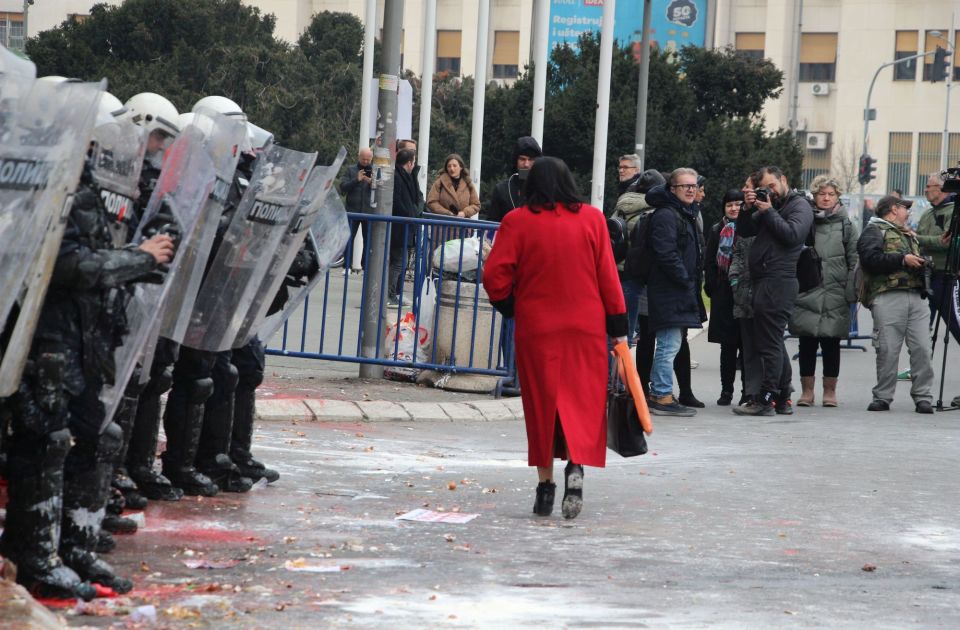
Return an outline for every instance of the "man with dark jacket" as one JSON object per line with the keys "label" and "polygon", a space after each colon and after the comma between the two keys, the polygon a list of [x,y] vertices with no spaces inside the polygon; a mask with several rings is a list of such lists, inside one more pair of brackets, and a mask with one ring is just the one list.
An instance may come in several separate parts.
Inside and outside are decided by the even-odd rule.
{"label": "man with dark jacket", "polygon": [[805,197],[791,190],[781,170],[775,166],[765,166],[752,176],[757,192],[756,203],[750,208],[742,211],[738,220],[738,230],[744,236],[756,235],[751,247],[748,260],[753,292],[753,334],[762,368],[760,396],[732,410],[737,414],[764,416],[793,413],[790,400],[792,372],[783,340],[783,334],[790,318],[799,289],[797,278],[797,263],[814,221],[813,209]]}
{"label": "man with dark jacket", "polygon": [[[398,152],[395,165],[392,216],[413,218],[421,215],[423,204],[423,196],[413,176],[416,154],[412,149],[403,149]],[[410,246],[414,240],[414,224],[394,223],[391,229],[389,262],[388,306],[397,306],[401,303],[403,283],[402,278],[404,263]]]}
{"label": "man with dark jacket", "polygon": [[[348,212],[361,213],[369,213],[371,208],[373,176],[372,163],[373,154],[371,149],[363,148],[359,151],[357,164],[348,167],[340,182],[340,189],[345,198],[345,207]],[[358,228],[362,228],[363,242],[367,242],[367,221],[358,221],[352,223],[350,243],[353,243]],[[346,260],[346,266],[350,266],[350,261]]]}
{"label": "man with dark jacket", "polygon": [[489,204],[481,214],[481,218],[489,221],[500,222],[507,213],[516,208],[524,205],[521,189],[534,160],[542,156],[542,150],[534,137],[526,136],[518,139],[513,158],[517,170],[505,180],[498,183],[492,192]]}
{"label": "man with dark jacket", "polygon": [[688,168],[678,168],[671,173],[667,186],[656,186],[647,193],[646,201],[656,209],[650,219],[649,244],[653,258],[648,283],[649,328],[656,336],[656,347],[651,375],[649,409],[654,415],[691,416],[696,415],[696,410],[679,404],[673,397],[673,371],[675,358],[680,349],[684,329],[700,328],[705,318],[705,310],[700,297],[701,274],[703,254],[693,206],[697,188],[697,172]]}
{"label": "man with dark jacket", "polygon": [[876,216],[870,219],[857,244],[860,263],[864,272],[864,288],[861,298],[862,303],[870,308],[873,316],[876,351],[877,383],[873,390],[873,400],[868,407],[869,411],[888,411],[896,389],[898,361],[905,340],[909,352],[912,378],[911,393],[917,413],[932,414],[932,393],[934,377],[927,326],[928,310],[923,301],[925,260],[920,256],[920,245],[917,237],[906,225],[911,202],[887,195],[878,202]]}

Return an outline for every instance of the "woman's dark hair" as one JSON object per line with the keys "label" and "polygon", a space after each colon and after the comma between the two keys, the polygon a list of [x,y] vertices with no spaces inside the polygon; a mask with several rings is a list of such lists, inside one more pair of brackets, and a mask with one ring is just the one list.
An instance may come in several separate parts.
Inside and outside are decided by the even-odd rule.
{"label": "woman's dark hair", "polygon": [[568,167],[562,160],[554,157],[545,156],[539,158],[534,162],[523,187],[523,193],[525,201],[530,210],[536,213],[543,209],[554,210],[559,203],[566,209],[575,213],[579,211],[583,203],[580,197],[576,184]]}
{"label": "woman's dark hair", "polygon": [[416,156],[416,152],[410,149],[402,149],[397,153],[396,158],[396,167],[399,168],[408,163],[414,161]]}
{"label": "woman's dark hair", "polygon": [[461,169],[460,179],[469,184],[472,183],[466,166],[462,157],[459,154],[453,153],[445,157],[443,171],[445,174],[447,166],[451,160],[455,160],[459,165]]}

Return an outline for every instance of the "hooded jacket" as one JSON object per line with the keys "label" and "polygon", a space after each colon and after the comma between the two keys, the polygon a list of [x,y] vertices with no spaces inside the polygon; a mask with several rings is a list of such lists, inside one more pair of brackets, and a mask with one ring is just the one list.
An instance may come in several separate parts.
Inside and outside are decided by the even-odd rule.
{"label": "hooded jacket", "polygon": [[693,209],[685,205],[664,186],[656,186],[647,193],[645,201],[656,209],[650,219],[650,245],[654,259],[647,285],[649,328],[654,331],[669,328],[700,328],[707,315],[700,294],[703,259],[703,246]]}
{"label": "hooded jacket", "polygon": [[[525,204],[521,193],[522,183],[519,174],[515,172],[506,179],[498,183],[491,194],[490,201],[486,209],[482,214],[481,218],[491,221],[501,222],[508,212]],[[535,158],[542,156],[542,150],[534,137],[526,136],[518,139],[512,158],[511,164],[515,165],[518,157],[522,155]]]}

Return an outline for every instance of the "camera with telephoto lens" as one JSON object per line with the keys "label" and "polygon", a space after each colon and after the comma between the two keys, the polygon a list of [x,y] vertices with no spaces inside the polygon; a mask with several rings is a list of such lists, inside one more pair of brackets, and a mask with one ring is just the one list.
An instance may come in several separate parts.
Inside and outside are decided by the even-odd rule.
{"label": "camera with telephoto lens", "polygon": [[755,189],[755,193],[757,201],[761,201],[769,204],[770,189],[763,187]]}
{"label": "camera with telephoto lens", "polygon": [[941,173],[941,177],[943,181],[942,191],[946,193],[953,193],[960,192],[960,166],[953,168],[949,168]]}
{"label": "camera with telephoto lens", "polygon": [[924,263],[923,267],[924,287],[924,296],[928,298],[932,298],[934,294],[933,295],[932,281],[934,269],[934,263],[933,256],[922,256]]}

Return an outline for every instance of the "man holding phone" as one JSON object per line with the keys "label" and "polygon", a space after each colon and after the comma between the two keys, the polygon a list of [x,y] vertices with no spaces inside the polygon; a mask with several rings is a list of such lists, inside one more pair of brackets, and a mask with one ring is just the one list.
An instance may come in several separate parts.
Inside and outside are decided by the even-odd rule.
{"label": "man holding phone", "polygon": [[[373,181],[373,171],[372,164],[373,154],[371,148],[363,148],[359,151],[357,163],[348,167],[340,182],[340,189],[345,198],[345,205],[348,212],[363,213],[371,213],[372,207],[371,203],[373,194],[371,188]],[[362,228],[363,241],[367,243],[367,222],[356,221],[352,225],[350,243],[353,243],[358,227]],[[348,259],[345,265],[351,264]]]}

